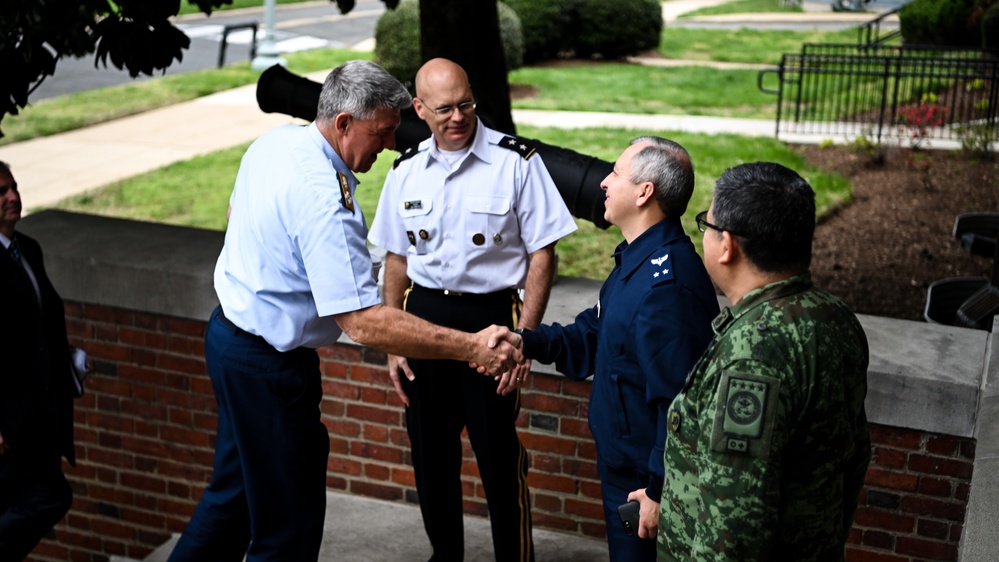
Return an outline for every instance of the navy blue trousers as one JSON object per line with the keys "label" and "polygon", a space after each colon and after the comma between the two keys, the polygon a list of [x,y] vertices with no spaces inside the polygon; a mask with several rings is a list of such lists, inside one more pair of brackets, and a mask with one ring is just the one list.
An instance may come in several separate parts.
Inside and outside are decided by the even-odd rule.
{"label": "navy blue trousers", "polygon": [[213,475],[189,523],[171,555],[170,562],[240,562],[245,555],[248,562],[315,562],[322,541],[326,499],[325,477],[329,447],[328,432],[320,420],[321,382],[318,354],[313,350],[301,348],[281,354],[259,337],[249,335],[221,319],[217,308],[208,325],[205,343],[206,361],[218,407],[218,426]]}
{"label": "navy blue trousers", "polygon": [[656,549],[657,543],[656,538],[642,539],[636,535],[628,536],[619,517],[617,508],[628,501],[627,496],[635,490],[645,488],[649,481],[649,474],[631,469],[617,469],[609,467],[600,462],[598,457],[598,470],[600,478],[607,536],[610,558],[610,562],[655,562],[657,555]]}
{"label": "navy blue trousers", "polygon": [[0,562],[22,562],[40,541],[68,511],[72,502],[72,490],[57,463],[54,470],[44,470],[36,473],[11,475],[0,478]]}
{"label": "navy blue trousers", "polygon": [[[408,363],[416,376],[412,383],[402,376],[403,388],[411,402],[405,414],[411,444],[415,476],[424,526],[433,549],[432,562],[453,562],[463,560],[463,493],[461,476],[462,455],[461,433],[465,428],[475,455],[488,507],[496,561],[505,562],[526,562],[534,560],[529,491],[527,486],[528,458],[515,427],[520,407],[519,390],[504,396],[496,394],[497,382],[472,370],[465,362],[409,359]],[[417,287],[408,294],[405,305],[407,311],[437,324],[469,332],[478,331],[492,324],[511,326],[520,310],[520,301],[512,291],[499,294],[451,296]]]}

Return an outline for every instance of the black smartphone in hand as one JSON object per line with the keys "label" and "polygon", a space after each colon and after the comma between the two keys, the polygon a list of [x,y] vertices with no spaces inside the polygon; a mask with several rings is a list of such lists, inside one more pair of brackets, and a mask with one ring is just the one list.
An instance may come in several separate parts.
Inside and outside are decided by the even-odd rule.
{"label": "black smartphone in hand", "polygon": [[628,536],[633,536],[638,533],[640,504],[638,500],[632,500],[618,507],[618,513],[625,531]]}

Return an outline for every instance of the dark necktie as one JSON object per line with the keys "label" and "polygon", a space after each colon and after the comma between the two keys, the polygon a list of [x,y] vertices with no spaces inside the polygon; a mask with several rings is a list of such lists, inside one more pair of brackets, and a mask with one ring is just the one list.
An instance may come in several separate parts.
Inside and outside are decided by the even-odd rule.
{"label": "dark necktie", "polygon": [[18,245],[18,242],[16,238],[12,238],[11,243],[8,249],[13,260],[19,265],[21,265],[21,256]]}

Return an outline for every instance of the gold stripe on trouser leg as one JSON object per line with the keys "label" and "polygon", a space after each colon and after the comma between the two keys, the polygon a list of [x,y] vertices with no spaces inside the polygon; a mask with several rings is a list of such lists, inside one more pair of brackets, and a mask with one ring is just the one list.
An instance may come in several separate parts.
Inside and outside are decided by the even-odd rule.
{"label": "gold stripe on trouser leg", "polygon": [[[518,484],[520,489],[518,501],[520,506],[520,512],[521,560],[525,562],[531,561],[533,545],[531,535],[531,522],[529,489],[526,481],[527,463],[527,455],[526,450],[522,444],[520,446],[520,456],[518,464]],[[517,403],[519,408],[520,397],[518,391],[517,396]]]}
{"label": "gold stripe on trouser leg", "polygon": [[[531,522],[529,490],[526,480],[527,466],[527,454],[525,448],[517,437],[520,450],[518,462],[518,504],[520,508],[520,559],[525,562],[530,560],[533,546],[531,538]],[[523,302],[515,291],[511,296],[512,306],[512,319],[514,328],[518,328],[523,306]],[[521,405],[521,398],[520,389],[516,388],[515,393],[514,411],[519,413]]]}
{"label": "gold stripe on trouser leg", "polygon": [[402,304],[402,310],[406,311],[407,309],[408,298],[413,290],[413,282],[404,292]]}
{"label": "gold stripe on trouser leg", "polygon": [[520,328],[519,323],[523,306],[523,303],[519,297],[516,291],[511,294],[512,314],[512,324],[514,329]]}

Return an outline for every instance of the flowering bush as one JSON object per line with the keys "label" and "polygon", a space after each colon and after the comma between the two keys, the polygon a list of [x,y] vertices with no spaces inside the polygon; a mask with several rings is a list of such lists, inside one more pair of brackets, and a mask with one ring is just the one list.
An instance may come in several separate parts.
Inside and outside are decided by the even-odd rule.
{"label": "flowering bush", "polygon": [[912,149],[919,150],[924,144],[929,145],[929,137],[931,128],[942,126],[946,109],[941,107],[934,101],[923,100],[918,104],[912,104],[901,107],[898,113],[900,125],[899,130],[901,136],[909,138]]}

